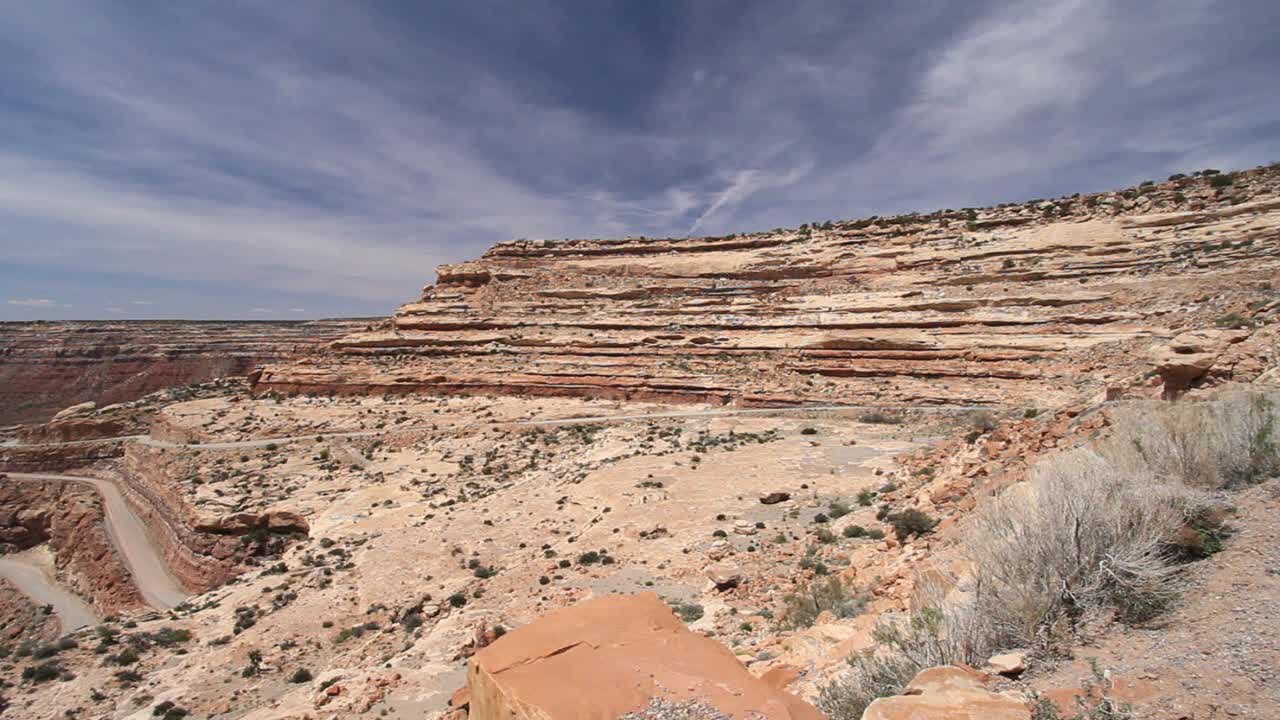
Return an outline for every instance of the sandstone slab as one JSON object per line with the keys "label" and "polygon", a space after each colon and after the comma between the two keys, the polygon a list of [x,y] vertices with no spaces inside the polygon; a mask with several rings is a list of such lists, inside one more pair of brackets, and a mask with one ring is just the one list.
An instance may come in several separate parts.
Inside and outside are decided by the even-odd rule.
{"label": "sandstone slab", "polygon": [[924,670],[914,678],[901,695],[875,700],[864,713],[862,720],[1030,720],[1031,714],[1026,700],[1020,696],[993,692],[986,688],[981,675],[971,670],[953,666],[943,666]]}
{"label": "sandstone slab", "polygon": [[751,675],[725,646],[688,630],[655,594],[606,596],[548,614],[533,623],[510,632],[475,655],[469,663],[470,717],[474,720],[549,720],[610,719],[646,708],[654,697],[675,702],[699,701],[735,717],[759,717],[783,720],[821,720],[821,714],[809,704]]}

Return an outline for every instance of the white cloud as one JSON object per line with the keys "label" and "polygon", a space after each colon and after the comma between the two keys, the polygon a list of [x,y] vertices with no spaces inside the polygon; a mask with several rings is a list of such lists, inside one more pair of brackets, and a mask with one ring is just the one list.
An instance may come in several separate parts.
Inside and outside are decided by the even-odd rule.
{"label": "white cloud", "polygon": [[692,235],[709,219],[723,211],[732,209],[745,201],[757,192],[768,189],[784,187],[794,184],[804,177],[811,169],[812,164],[806,164],[778,174],[769,173],[756,169],[741,170],[733,174],[729,179],[728,185],[719,193],[713,197],[706,209],[698,216],[687,232]]}
{"label": "white cloud", "polygon": [[[99,297],[161,297],[168,312],[183,295],[159,288],[185,287],[210,294],[217,308],[258,306],[254,314],[349,306],[390,309],[413,295],[440,263],[473,257],[494,241],[516,237],[656,235],[755,229],[870,213],[1016,199],[1034,183],[1083,190],[1129,178],[1134,162],[1105,169],[1113,155],[1157,156],[1147,164],[1250,165],[1280,157],[1255,137],[1280,110],[1266,60],[1232,58],[1255,76],[1232,76],[1224,30],[1249,30],[1230,4],[1187,0],[1163,5],[1160,12],[1117,0],[991,3],[962,7],[936,3],[850,5],[829,0],[798,0],[785,8],[747,8],[727,26],[721,13],[693,4],[680,10],[689,39],[672,43],[669,66],[641,87],[609,88],[609,102],[591,96],[598,86],[545,93],[485,54],[465,58],[435,43],[409,43],[368,5],[338,4],[322,20],[271,4],[233,5],[215,14],[175,7],[168,20],[200,15],[199,31],[172,45],[156,42],[177,30],[105,5],[70,12],[48,4],[17,4],[0,30],[0,61],[10,46],[22,49],[12,71],[42,88],[40,105],[60,122],[32,122],[30,107],[0,105],[0,226],[0,252],[7,263],[74,275],[117,276],[135,283]],[[549,34],[574,31],[536,13],[527,19]],[[72,296],[60,287],[39,283],[9,292]],[[341,64],[311,61],[334,53],[359,60]]]}
{"label": "white cloud", "polygon": [[26,299],[11,299],[6,302],[12,306],[43,308],[60,307],[60,305],[49,299],[41,299],[30,298]]}

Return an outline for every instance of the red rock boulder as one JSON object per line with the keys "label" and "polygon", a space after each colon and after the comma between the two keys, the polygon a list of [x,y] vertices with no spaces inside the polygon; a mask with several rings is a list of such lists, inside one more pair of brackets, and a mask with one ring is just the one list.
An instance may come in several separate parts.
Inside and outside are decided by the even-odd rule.
{"label": "red rock boulder", "polygon": [[808,703],[753,676],[728,649],[713,640],[689,631],[655,594],[605,596],[550,613],[535,622],[508,633],[471,657],[468,675],[471,720],[608,720],[646,708],[654,698],[677,703],[695,701],[735,717],[759,717],[777,720],[821,720],[822,715]]}

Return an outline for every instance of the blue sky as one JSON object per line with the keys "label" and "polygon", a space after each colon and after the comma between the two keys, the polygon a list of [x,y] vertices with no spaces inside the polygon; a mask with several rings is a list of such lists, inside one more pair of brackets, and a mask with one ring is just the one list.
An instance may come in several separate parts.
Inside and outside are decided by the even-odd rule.
{"label": "blue sky", "polygon": [[985,204],[1115,187],[1200,167],[1241,168],[1280,160],[1280,3],[1270,0],[993,2],[711,1],[455,2],[42,2],[8,2],[0,29],[0,318],[291,318],[385,315],[434,279],[435,265],[471,258],[501,239],[726,233],[893,212]]}

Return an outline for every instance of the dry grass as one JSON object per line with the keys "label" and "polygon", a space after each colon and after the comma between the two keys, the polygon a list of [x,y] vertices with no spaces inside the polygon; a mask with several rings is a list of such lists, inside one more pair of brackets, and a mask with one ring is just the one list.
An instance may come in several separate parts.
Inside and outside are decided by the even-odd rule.
{"label": "dry grass", "polygon": [[1127,408],[1115,415],[1112,437],[1099,444],[1099,451],[1121,472],[1147,473],[1161,479],[1192,487],[1210,489],[1232,488],[1255,483],[1280,472],[1280,392],[1257,392],[1231,391],[1205,402]]}

